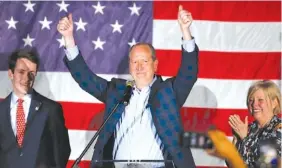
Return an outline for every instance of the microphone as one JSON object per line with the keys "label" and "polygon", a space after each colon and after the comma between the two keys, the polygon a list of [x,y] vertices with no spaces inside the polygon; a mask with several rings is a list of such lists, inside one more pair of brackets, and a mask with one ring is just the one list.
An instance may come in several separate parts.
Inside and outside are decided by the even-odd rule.
{"label": "microphone", "polygon": [[127,81],[126,84],[126,88],[124,94],[123,102],[126,107],[129,103],[130,97],[131,97],[134,83],[133,81]]}

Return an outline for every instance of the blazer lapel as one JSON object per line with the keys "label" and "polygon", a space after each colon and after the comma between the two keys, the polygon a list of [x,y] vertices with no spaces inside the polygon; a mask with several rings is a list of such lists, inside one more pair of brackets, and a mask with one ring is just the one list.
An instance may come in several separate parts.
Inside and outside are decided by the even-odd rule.
{"label": "blazer lapel", "polygon": [[163,81],[161,77],[162,76],[156,75],[157,79],[156,80],[153,84],[151,88],[151,91],[149,96],[148,105],[151,105],[153,100],[154,95],[158,92],[157,91],[160,87],[161,82]]}
{"label": "blazer lapel", "polygon": [[[148,106],[150,107],[153,121],[155,125],[157,131],[160,137],[164,144],[170,143],[175,140],[177,136],[173,137],[169,136],[168,137],[165,133],[166,130],[169,130],[169,127],[165,127],[160,125],[161,122],[159,121],[165,121],[167,120],[166,116],[170,113],[166,111],[162,113],[156,111],[159,111],[159,107],[161,106],[160,101],[153,101],[155,100],[154,98],[162,86],[161,85],[163,80],[162,79],[160,76],[157,76],[157,79],[152,86],[152,88],[148,102]],[[166,149],[169,151],[172,156],[173,156],[177,155],[177,151],[178,153],[180,149],[175,146],[165,146],[170,148]],[[166,158],[168,157],[167,152],[166,154],[163,150],[164,157]]]}
{"label": "blazer lapel", "polygon": [[11,117],[10,113],[11,113],[10,105],[11,103],[11,95],[13,94],[11,94],[4,100],[5,108],[3,110],[5,115],[3,119],[5,120],[1,122],[6,123],[2,125],[6,126],[7,136],[10,140],[6,141],[9,142],[11,142],[10,145],[6,145],[9,146],[17,142],[16,139],[15,133],[14,132],[12,128]]}
{"label": "blazer lapel", "polygon": [[30,125],[38,112],[42,105],[42,103],[39,96],[38,95],[38,94],[34,89],[32,95],[31,104],[29,110],[29,112],[27,120],[26,128]]}

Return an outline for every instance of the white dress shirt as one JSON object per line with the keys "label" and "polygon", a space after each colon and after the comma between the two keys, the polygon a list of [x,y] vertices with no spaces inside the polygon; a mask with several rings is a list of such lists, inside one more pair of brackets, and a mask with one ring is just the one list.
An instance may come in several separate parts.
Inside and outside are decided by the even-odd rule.
{"label": "white dress shirt", "polygon": [[[15,137],[17,133],[16,118],[17,111],[18,101],[17,103],[18,99],[18,96],[13,92],[11,97],[10,110],[10,114],[12,129],[14,133]],[[23,97],[23,106],[25,117],[25,122],[27,122],[27,119],[29,112],[31,101],[31,94],[28,94]]]}
{"label": "white dress shirt", "polygon": [[[121,118],[116,126],[114,147],[113,150],[113,159],[118,160],[164,160],[163,153],[163,146],[153,123],[151,112],[148,106],[147,107],[151,86],[156,79],[156,76],[151,84],[139,91],[135,86],[129,103],[126,107],[123,113]],[[151,168],[165,166],[163,162],[157,163],[139,163],[151,167]],[[115,167],[120,167],[118,162]]]}

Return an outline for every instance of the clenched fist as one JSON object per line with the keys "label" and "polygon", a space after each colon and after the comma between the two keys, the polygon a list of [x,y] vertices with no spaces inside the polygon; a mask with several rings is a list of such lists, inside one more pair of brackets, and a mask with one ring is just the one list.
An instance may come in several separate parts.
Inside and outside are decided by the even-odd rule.
{"label": "clenched fist", "polygon": [[57,26],[57,29],[60,34],[64,37],[66,48],[70,47],[74,47],[75,45],[73,33],[73,23],[72,14],[69,14],[68,17],[64,17],[61,19],[60,20]]}
{"label": "clenched fist", "polygon": [[191,34],[189,29],[191,24],[192,24],[193,19],[191,13],[183,9],[182,5],[179,6],[178,15],[178,22],[180,26],[183,36],[184,39],[187,40],[191,40],[192,38]]}

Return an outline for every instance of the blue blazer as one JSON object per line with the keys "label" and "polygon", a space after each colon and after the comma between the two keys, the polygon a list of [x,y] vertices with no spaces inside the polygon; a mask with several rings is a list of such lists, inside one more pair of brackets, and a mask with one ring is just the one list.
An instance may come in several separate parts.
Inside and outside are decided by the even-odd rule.
{"label": "blue blazer", "polygon": [[[185,102],[193,86],[197,79],[198,67],[198,46],[196,45],[194,52],[186,52],[182,47],[182,61],[177,75],[164,81],[161,76],[157,75],[157,80],[153,83],[151,92],[149,96],[148,105],[151,111],[153,122],[156,128],[158,134],[164,146],[164,150],[163,152],[165,159],[172,159],[175,165],[179,168],[196,168],[193,157],[189,148],[182,148],[179,144],[179,133],[183,132],[183,128],[180,115],[180,109]],[[88,67],[80,53],[74,60],[70,61],[65,57],[64,60],[72,76],[81,88],[101,101],[105,104],[105,114],[104,119],[108,116],[112,109],[123,97],[126,86],[126,80],[114,78],[108,81],[94,74]],[[112,154],[114,139],[113,134],[117,124],[125,107],[124,105],[120,105],[101,132],[95,145],[91,164],[92,168],[102,166],[96,162],[105,159],[103,160],[113,159]]]}
{"label": "blue blazer", "polygon": [[11,126],[10,110],[11,94],[0,103],[0,168],[65,168],[67,164],[70,154],[70,146],[68,132],[67,128],[65,126],[65,122],[62,108],[60,104],[45,97],[33,90],[31,102],[23,143],[23,148],[19,147],[15,136]]}

